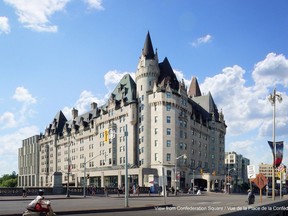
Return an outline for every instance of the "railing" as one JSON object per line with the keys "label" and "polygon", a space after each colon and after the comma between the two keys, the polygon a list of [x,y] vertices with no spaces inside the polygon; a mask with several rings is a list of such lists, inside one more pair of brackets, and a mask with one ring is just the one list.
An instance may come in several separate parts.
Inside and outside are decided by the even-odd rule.
{"label": "railing", "polygon": [[[55,190],[54,192],[52,187],[34,187],[32,188],[26,187],[26,192],[28,196],[31,195],[37,195],[39,190],[40,189],[44,190],[45,195],[61,194],[65,195],[67,191],[66,187],[61,188],[59,193],[59,189],[56,194]],[[0,188],[0,196],[22,196],[23,192],[23,188],[17,187],[13,188]],[[102,187],[89,187],[87,188],[86,189],[87,195],[101,195],[105,194],[104,188]],[[71,187],[70,185],[69,189],[70,195],[83,195],[83,187]],[[121,189],[119,192],[118,188],[112,187],[108,187],[107,190],[108,194],[122,194]],[[139,193],[142,194],[150,194],[150,188],[148,187],[139,187]],[[129,193],[133,193],[132,188]]]}

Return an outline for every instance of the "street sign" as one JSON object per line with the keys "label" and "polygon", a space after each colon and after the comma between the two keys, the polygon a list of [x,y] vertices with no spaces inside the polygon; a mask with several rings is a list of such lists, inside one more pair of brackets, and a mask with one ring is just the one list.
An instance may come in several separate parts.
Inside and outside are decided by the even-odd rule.
{"label": "street sign", "polygon": [[247,167],[247,171],[248,179],[251,179],[256,178],[256,174],[255,165],[248,165]]}
{"label": "street sign", "polygon": [[268,184],[268,180],[262,173],[258,173],[260,174],[257,174],[256,178],[252,180],[260,190],[260,203],[262,203],[262,191],[263,187],[267,185]]}
{"label": "street sign", "polygon": [[268,181],[268,180],[262,173],[258,173],[260,174],[257,174],[256,178],[251,181],[254,182],[261,191],[263,187],[267,185]]}

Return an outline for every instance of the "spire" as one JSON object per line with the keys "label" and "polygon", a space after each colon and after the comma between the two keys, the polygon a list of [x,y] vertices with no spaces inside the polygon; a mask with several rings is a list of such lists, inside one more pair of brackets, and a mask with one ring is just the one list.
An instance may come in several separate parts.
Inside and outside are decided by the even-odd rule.
{"label": "spire", "polygon": [[196,77],[193,77],[189,88],[188,95],[191,97],[196,97],[201,96],[201,93],[199,85]]}
{"label": "spire", "polygon": [[142,51],[142,53],[146,58],[147,59],[154,59],[155,54],[154,53],[153,46],[151,40],[149,31],[148,31],[145,42],[144,47]]}

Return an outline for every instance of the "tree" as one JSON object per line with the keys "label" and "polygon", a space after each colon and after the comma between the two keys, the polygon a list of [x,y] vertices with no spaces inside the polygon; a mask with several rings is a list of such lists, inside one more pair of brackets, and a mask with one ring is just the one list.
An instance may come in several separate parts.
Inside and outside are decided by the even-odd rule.
{"label": "tree", "polygon": [[0,187],[16,187],[17,185],[18,176],[14,170],[11,175],[7,174],[4,174],[0,179]]}

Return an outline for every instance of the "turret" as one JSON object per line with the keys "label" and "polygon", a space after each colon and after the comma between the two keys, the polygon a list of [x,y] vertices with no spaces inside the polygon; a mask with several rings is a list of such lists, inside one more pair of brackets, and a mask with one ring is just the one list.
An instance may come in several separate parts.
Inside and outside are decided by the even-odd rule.
{"label": "turret", "polygon": [[160,72],[158,64],[158,57],[157,50],[155,54],[153,48],[153,47],[150,36],[149,32],[148,31],[145,41],[137,68],[136,76],[137,90],[139,91],[148,92],[146,91],[151,91],[153,88],[154,81],[157,81],[158,77],[160,74]]}

